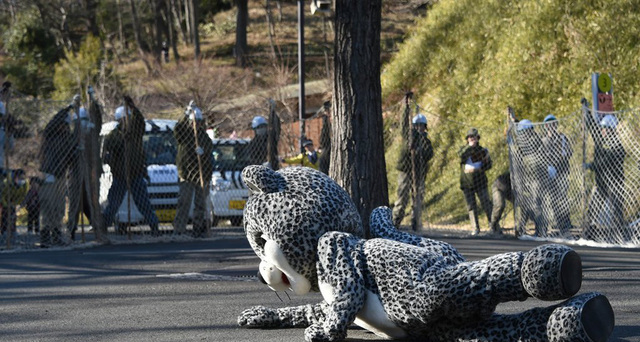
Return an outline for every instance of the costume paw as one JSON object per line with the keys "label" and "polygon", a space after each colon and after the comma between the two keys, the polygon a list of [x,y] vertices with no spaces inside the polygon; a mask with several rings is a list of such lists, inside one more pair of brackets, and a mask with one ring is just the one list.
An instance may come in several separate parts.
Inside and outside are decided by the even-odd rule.
{"label": "costume paw", "polygon": [[566,246],[553,244],[538,247],[526,253],[522,266],[522,283],[527,293],[536,298],[543,300],[555,300],[568,298],[578,292],[581,286],[582,276],[582,266],[580,256],[570,248]]}
{"label": "costume paw", "polygon": [[559,305],[552,313],[547,322],[547,332],[550,342],[567,342],[571,341],[598,342],[606,342],[613,330],[614,326],[614,315],[613,310],[608,300],[604,295],[597,293],[587,293],[570,299]]}
{"label": "costume paw", "polygon": [[263,306],[256,306],[249,309],[245,310],[239,315],[238,320],[238,324],[241,326],[254,327],[259,328],[276,327],[280,326],[281,322],[279,317],[275,309],[268,308]]}
{"label": "costume paw", "polygon": [[314,324],[305,329],[305,340],[309,342],[319,342],[334,341],[338,341],[342,340],[346,338],[346,332],[343,332],[330,334],[325,331],[322,325]]}

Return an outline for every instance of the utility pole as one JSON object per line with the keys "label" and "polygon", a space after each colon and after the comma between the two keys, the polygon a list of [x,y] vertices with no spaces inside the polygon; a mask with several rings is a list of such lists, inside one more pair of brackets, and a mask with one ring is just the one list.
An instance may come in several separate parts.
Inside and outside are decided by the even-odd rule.
{"label": "utility pole", "polygon": [[304,56],[304,0],[298,0],[298,63],[299,85],[299,116],[300,134],[299,149],[301,153],[304,153],[303,142],[303,138],[305,134],[304,123],[303,119],[305,112],[305,89],[304,85],[305,81],[304,72],[304,65],[305,61]]}

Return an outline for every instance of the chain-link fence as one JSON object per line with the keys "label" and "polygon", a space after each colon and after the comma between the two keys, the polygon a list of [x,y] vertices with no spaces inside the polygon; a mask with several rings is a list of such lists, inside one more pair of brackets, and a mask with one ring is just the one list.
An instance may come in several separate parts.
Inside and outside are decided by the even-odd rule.
{"label": "chain-link fence", "polygon": [[[444,229],[465,227],[473,234],[490,232],[501,233],[500,227],[511,208],[508,195],[500,181],[505,177],[497,177],[508,168],[507,150],[504,141],[504,130],[482,123],[460,122],[434,113],[416,104],[413,100],[405,98],[403,102],[388,108],[384,111],[388,124],[385,128],[387,149],[386,156],[390,200],[393,208],[393,218],[396,226],[408,226],[416,231],[421,228]],[[502,199],[501,205],[493,206],[494,202],[498,203]],[[491,198],[497,196],[497,201]]]}
{"label": "chain-link fence", "polygon": [[[306,120],[305,152],[301,153],[298,122],[282,122],[272,101],[266,102],[262,115],[256,116],[250,130],[222,137],[208,127],[198,107],[188,107],[183,117],[178,120],[152,118],[154,114],[142,113],[132,101],[107,113],[91,98],[86,105],[81,102],[42,101],[14,94],[6,97],[6,115],[1,122],[0,140],[3,144],[2,213],[1,249],[27,249],[94,242],[157,239],[180,239],[225,234],[230,228],[242,226],[243,211],[249,193],[241,178],[241,171],[247,165],[262,164],[284,167],[292,165],[319,167],[321,132],[328,122],[320,117]],[[296,159],[302,154],[304,162]]]}
{"label": "chain-link fence", "polygon": [[511,166],[511,177],[515,200],[516,233],[520,235],[530,235],[546,238],[583,239],[616,244],[639,244],[638,225],[640,217],[640,206],[638,202],[640,183],[639,119],[637,110],[614,112],[593,112],[585,106],[582,110],[560,119],[549,116],[541,123],[533,123],[527,120],[510,123],[508,138]]}

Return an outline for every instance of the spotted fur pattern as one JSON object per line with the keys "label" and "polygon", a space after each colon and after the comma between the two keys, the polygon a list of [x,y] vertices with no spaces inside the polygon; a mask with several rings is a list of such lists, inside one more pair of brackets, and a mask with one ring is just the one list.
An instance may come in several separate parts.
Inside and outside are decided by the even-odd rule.
{"label": "spotted fur pattern", "polygon": [[[291,168],[276,172],[256,167],[243,171],[245,183],[260,184],[248,202],[245,217],[247,236],[257,255],[262,258],[261,239],[275,240],[287,256],[287,260],[300,273],[311,278],[313,290],[321,290],[325,301],[315,305],[275,309],[256,307],[243,311],[238,320],[240,325],[256,327],[307,327],[304,338],[308,341],[338,341],[346,337],[348,327],[364,309],[368,294],[377,297],[388,319],[407,333],[408,337],[426,341],[588,341],[582,326],[580,312],[586,303],[599,294],[579,295],[555,306],[531,309],[516,315],[498,315],[493,312],[498,303],[525,299],[532,296],[568,297],[560,291],[559,274],[563,256],[572,250],[565,246],[545,245],[529,251],[499,254],[479,261],[467,262],[450,244],[397,231],[391,223],[391,211],[387,208],[377,208],[370,217],[372,239],[363,241],[356,210],[346,193],[327,177],[311,169]],[[559,329],[568,326],[573,329]]]}

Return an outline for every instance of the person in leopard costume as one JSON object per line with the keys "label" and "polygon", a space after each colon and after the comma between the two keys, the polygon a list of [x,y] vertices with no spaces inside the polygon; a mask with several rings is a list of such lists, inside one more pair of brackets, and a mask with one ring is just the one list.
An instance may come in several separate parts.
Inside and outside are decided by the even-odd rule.
{"label": "person in leopard costume", "polygon": [[[552,244],[540,246],[530,251],[499,254],[482,260],[467,262],[450,244],[398,231],[393,227],[390,208],[378,207],[371,215],[371,232],[374,238],[366,240],[362,238],[362,225],[355,206],[345,191],[326,175],[308,168],[287,168],[276,172],[264,166],[249,166],[243,170],[243,180],[252,191],[245,210],[245,231],[250,244],[260,259],[259,279],[273,290],[290,290],[300,295],[319,290],[324,299],[321,303],[275,309],[258,306],[243,311],[237,319],[240,326],[267,328],[305,327],[305,340],[310,341],[338,341],[346,338],[348,325],[354,323],[384,338],[397,339],[419,339],[425,341],[586,341],[593,342],[606,341],[614,327],[614,313],[606,296],[596,292],[575,295],[580,289],[582,277],[581,259],[575,251],[563,245]],[[565,300],[557,304],[508,315],[493,313],[498,303],[524,300],[530,297],[546,300]]]}

